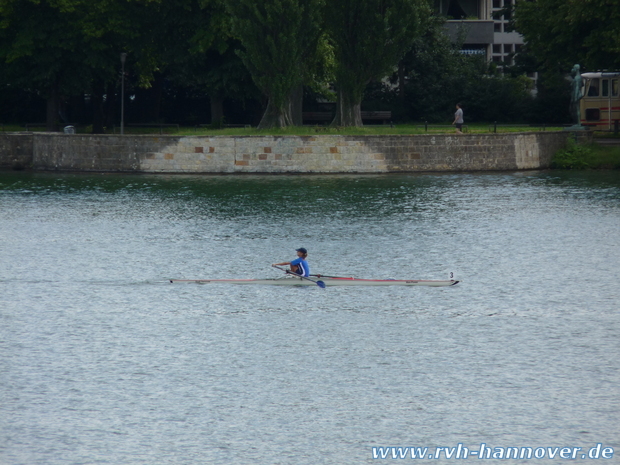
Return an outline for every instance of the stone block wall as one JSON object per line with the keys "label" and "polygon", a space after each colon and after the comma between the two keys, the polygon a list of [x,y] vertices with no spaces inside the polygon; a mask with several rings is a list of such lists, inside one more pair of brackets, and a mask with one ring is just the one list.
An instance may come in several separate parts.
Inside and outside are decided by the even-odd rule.
{"label": "stone block wall", "polygon": [[19,159],[38,170],[142,172],[147,173],[366,173],[505,170],[535,169],[548,167],[555,152],[565,145],[570,132],[533,132],[532,133],[357,136],[320,135],[312,136],[185,136],[73,135],[50,133],[7,135],[0,139],[0,166],[9,167],[12,159]]}
{"label": "stone block wall", "polygon": [[51,133],[34,134],[33,151],[33,168],[39,170],[88,171],[140,171],[140,166],[136,151],[146,149],[152,145],[147,137],[138,144],[135,137],[128,137],[117,135],[71,135]]}
{"label": "stone block wall", "polygon": [[26,169],[31,167],[33,151],[33,138],[31,134],[13,133],[2,133],[0,136],[0,169]]}
{"label": "stone block wall", "polygon": [[148,172],[192,172],[247,173],[372,173],[397,172],[505,170],[548,168],[554,152],[566,144],[567,133],[560,132],[550,133],[444,135],[386,136],[309,136],[187,137],[175,140],[157,152],[146,154],[140,161],[141,170]]}

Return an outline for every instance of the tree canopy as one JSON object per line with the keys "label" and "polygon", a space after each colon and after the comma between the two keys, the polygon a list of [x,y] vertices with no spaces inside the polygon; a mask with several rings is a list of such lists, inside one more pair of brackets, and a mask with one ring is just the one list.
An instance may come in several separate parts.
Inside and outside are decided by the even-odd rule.
{"label": "tree canopy", "polygon": [[[50,131],[76,117],[65,115],[65,108],[80,107],[81,118],[92,123],[92,132],[100,132],[118,119],[121,75],[120,53],[127,53],[125,106],[129,116],[143,122],[161,121],[162,108],[175,103],[174,117],[195,123],[211,114],[212,122],[223,122],[223,104],[233,102],[242,121],[256,123],[262,114],[260,128],[301,124],[301,96],[319,93],[336,103],[335,126],[361,126],[362,101],[378,109],[390,108],[400,121],[416,119],[440,120],[451,114],[454,101],[469,98],[468,115],[483,118],[525,118],[530,100],[522,68],[504,66],[504,77],[494,72],[493,63],[461,55],[443,32],[443,19],[432,15],[431,0],[0,0],[0,75],[2,79],[0,116],[18,119],[17,112],[6,111],[5,107],[19,101],[32,102],[39,110],[20,113],[32,119],[47,100],[47,124]],[[527,43],[517,60],[532,56],[528,70],[543,70],[539,93],[560,105],[566,91],[561,75],[578,62],[584,70],[620,69],[620,6],[616,0],[519,0],[512,16],[517,30],[523,34]],[[192,109],[181,108],[192,100]]]}
{"label": "tree canopy", "polygon": [[127,61],[138,86],[150,87],[160,73],[172,65],[179,65],[189,55],[212,49],[222,49],[228,37],[222,30],[225,25],[223,8],[214,0],[177,0],[170,2],[159,0],[0,0],[0,58],[4,63],[4,72],[12,84],[34,90],[48,99],[47,121],[48,129],[53,130],[58,127],[58,116],[62,115],[61,98],[82,92],[91,94],[95,113],[93,130],[97,132],[102,131],[101,110],[98,106],[103,104],[103,94],[107,91],[109,103],[113,101],[114,89],[119,80],[120,52],[127,52]]}
{"label": "tree canopy", "polygon": [[5,63],[6,74],[12,85],[36,89],[48,99],[48,129],[52,130],[56,128],[55,121],[60,95],[79,91],[84,85],[84,76],[89,73],[87,62],[90,58],[84,46],[84,36],[80,21],[79,6],[75,0],[61,0],[51,3],[34,0],[0,0],[0,55]]}
{"label": "tree canopy", "polygon": [[591,70],[602,69],[618,69],[620,65],[620,3],[615,0],[523,0],[516,3],[514,17],[516,30],[523,35],[530,52],[547,68],[560,69],[568,72],[575,63],[581,64],[583,68]]}
{"label": "tree canopy", "polygon": [[371,80],[382,78],[390,73],[423,30],[421,25],[431,13],[430,5],[427,0],[328,0],[327,29],[334,47],[336,63],[335,72],[338,96],[337,111],[333,124],[341,126],[361,126],[361,103],[365,88]]}
{"label": "tree canopy", "polygon": [[268,99],[268,105],[259,127],[281,127],[294,125],[291,99],[294,89],[302,85],[308,75],[309,61],[316,53],[322,26],[322,16],[324,0],[228,0],[227,7],[231,15],[233,34],[238,37],[244,48],[239,54],[256,84]]}

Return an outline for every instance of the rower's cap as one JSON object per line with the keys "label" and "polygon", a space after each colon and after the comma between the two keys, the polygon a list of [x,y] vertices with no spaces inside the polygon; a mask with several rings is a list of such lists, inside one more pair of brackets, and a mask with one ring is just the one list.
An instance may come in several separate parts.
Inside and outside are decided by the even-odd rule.
{"label": "rower's cap", "polygon": [[300,248],[295,250],[298,252],[300,252],[304,254],[307,254],[307,250],[304,248]]}

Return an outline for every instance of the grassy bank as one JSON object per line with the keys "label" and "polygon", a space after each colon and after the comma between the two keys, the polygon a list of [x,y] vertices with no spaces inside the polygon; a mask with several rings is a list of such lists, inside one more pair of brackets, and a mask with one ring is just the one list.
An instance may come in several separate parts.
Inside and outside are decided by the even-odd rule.
{"label": "grassy bank", "polygon": [[[310,135],[404,135],[427,134],[444,134],[456,132],[451,124],[402,124],[394,125],[386,124],[384,125],[369,125],[359,128],[348,128],[321,126],[300,126],[281,129],[258,130],[252,127],[242,127],[215,129],[208,127],[178,127],[171,125],[161,127],[125,127],[124,134],[160,134],[190,136],[258,136],[273,135],[277,136]],[[562,130],[562,127],[553,127],[522,125],[509,125],[489,123],[468,124],[465,129],[466,133],[486,134],[495,132],[502,133],[540,131],[551,131]],[[16,132],[25,131],[24,126],[14,125],[7,125],[2,128],[6,132]],[[80,134],[90,134],[92,127],[77,126],[76,131]],[[28,128],[32,131],[46,131],[43,126]],[[106,132],[110,134],[119,133],[121,128],[117,127]]]}
{"label": "grassy bank", "polygon": [[[197,128],[180,128],[179,135],[200,135],[204,136],[227,135],[249,136],[260,135],[292,136],[297,135],[403,135],[430,134],[443,134],[456,132],[454,126],[447,124],[401,124],[395,125],[386,124],[384,125],[366,125],[360,128],[347,127],[347,128],[323,126],[301,126],[279,129],[259,130],[255,128],[227,128],[221,129]],[[563,129],[559,127],[549,127],[522,125],[497,125],[485,123],[466,125],[466,133],[491,133],[495,131],[504,133],[511,132],[521,132],[546,130],[550,131]]]}
{"label": "grassy bank", "polygon": [[555,155],[552,161],[552,168],[559,169],[620,169],[620,145],[616,146],[599,145],[595,142],[590,144],[577,144],[573,139],[569,139],[567,148],[559,151]]}

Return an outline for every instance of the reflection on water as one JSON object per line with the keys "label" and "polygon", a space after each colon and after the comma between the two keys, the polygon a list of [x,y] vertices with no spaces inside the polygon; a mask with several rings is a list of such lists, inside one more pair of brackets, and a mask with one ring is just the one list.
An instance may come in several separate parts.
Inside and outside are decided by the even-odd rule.
{"label": "reflection on water", "polygon": [[[358,464],[372,462],[371,446],[516,446],[611,446],[620,454],[616,422],[620,414],[619,291],[614,281],[619,263],[620,176],[613,172],[551,172],[350,176],[164,176],[90,175],[0,172],[0,390],[0,464],[112,463],[117,464],[234,463]],[[269,264],[293,258],[295,247],[308,247],[314,272],[375,278],[445,278],[452,270],[464,282],[452,288],[302,288],[170,285],[166,278],[278,277]]]}

